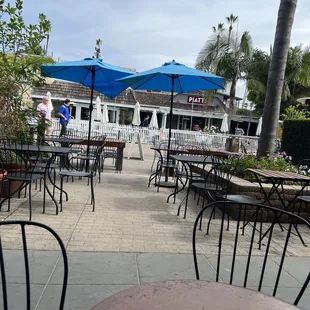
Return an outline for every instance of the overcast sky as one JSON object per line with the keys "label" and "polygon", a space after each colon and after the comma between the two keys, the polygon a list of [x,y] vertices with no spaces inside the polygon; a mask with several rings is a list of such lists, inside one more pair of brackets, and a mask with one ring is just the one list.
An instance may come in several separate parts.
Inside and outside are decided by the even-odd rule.
{"label": "overcast sky", "polygon": [[[45,13],[52,23],[52,30],[50,38],[49,52],[53,52],[54,57],[65,61],[82,59],[93,56],[95,42],[97,38],[103,39],[102,52],[102,57],[104,61],[120,66],[134,68],[140,71],[159,66],[163,63],[172,59],[190,66],[194,66],[197,54],[212,31],[212,26],[225,21],[225,17],[232,13],[239,16],[239,22],[238,29],[240,33],[246,30],[252,35],[254,46],[268,51],[273,42],[278,11],[280,0],[151,0],[40,0],[24,0],[24,13],[26,22],[34,22],[40,12]],[[298,4],[292,36],[291,45],[301,44],[310,45],[310,9],[309,0],[298,0]]]}

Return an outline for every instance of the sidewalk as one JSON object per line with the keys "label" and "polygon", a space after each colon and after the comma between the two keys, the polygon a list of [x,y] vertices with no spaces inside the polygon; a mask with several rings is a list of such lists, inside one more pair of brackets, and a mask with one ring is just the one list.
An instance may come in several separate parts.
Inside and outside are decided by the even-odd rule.
{"label": "sidewalk", "polygon": [[[68,252],[69,264],[69,282],[65,306],[65,310],[87,310],[109,296],[132,286],[155,281],[185,279],[195,279],[195,275],[192,255],[188,254],[130,253],[88,252]],[[59,302],[63,271],[62,260],[58,261],[59,253],[54,251],[31,251],[29,254],[32,279],[32,309],[45,310],[55,310]],[[21,262],[22,257],[20,251],[9,250],[5,252],[9,277],[8,276],[9,309],[16,310],[24,309],[25,296],[24,271]],[[299,258],[289,258],[285,264],[279,286],[277,297],[291,303],[297,295],[305,276],[303,271],[310,265],[310,258],[297,257]],[[201,268],[201,280],[215,281],[215,274],[216,258],[211,255],[199,255],[199,261]],[[275,278],[275,270],[280,260],[279,256],[273,258],[268,264],[262,292],[271,294]],[[256,290],[259,279],[260,265],[254,257],[249,279],[249,288]],[[242,278],[245,266],[245,257],[238,257],[234,285],[242,285]],[[227,283],[229,279],[229,256],[224,256],[223,261],[221,280]],[[310,299],[310,290],[306,291],[299,306],[304,309],[309,309]]]}

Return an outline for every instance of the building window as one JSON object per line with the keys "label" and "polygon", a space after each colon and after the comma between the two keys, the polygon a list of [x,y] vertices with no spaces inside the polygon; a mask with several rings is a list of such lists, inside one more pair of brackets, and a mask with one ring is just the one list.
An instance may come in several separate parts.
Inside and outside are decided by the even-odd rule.
{"label": "building window", "polygon": [[70,115],[74,117],[75,119],[76,117],[76,106],[70,106]]}
{"label": "building window", "polygon": [[89,120],[89,109],[84,107],[82,107],[81,110],[81,120]]}

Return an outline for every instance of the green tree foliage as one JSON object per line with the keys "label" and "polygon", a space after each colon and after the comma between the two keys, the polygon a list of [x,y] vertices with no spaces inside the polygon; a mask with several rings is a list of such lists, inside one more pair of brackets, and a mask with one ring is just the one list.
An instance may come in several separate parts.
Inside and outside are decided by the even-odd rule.
{"label": "green tree foliage", "polygon": [[231,83],[230,94],[230,107],[231,111],[235,110],[236,87],[238,80],[243,79],[245,71],[252,56],[252,39],[249,32],[243,32],[240,36],[233,31],[233,27],[238,19],[238,17],[231,14],[226,20],[228,24],[228,29],[224,29],[224,24],[218,24],[218,26],[213,28],[213,32],[199,53],[196,60],[196,68],[216,74],[225,78],[225,81]]}
{"label": "green tree foliage", "polygon": [[44,63],[54,62],[51,58],[44,57],[44,51],[41,46],[42,41],[46,39],[51,29],[51,24],[44,14],[39,14],[37,24],[26,24],[23,17],[23,0],[15,0],[15,4],[0,0],[0,106],[1,110],[0,121],[2,134],[13,135],[17,132],[21,131],[25,125],[27,114],[22,104],[22,100],[25,93],[32,87],[43,85],[45,81],[40,72],[40,66]]}
{"label": "green tree foliage", "polygon": [[[309,47],[303,47],[302,44],[294,47],[290,47],[288,53],[287,64],[285,72],[285,77],[281,103],[281,110],[283,114],[285,109],[291,105],[296,104],[296,100],[301,97],[310,96],[310,51]],[[248,100],[254,103],[257,111],[262,112],[264,103],[269,70],[272,54],[272,48],[268,54],[258,49],[254,51],[252,60],[247,69],[247,76]]]}
{"label": "green tree foliage", "polygon": [[289,106],[283,111],[285,112],[281,114],[281,118],[284,120],[303,120],[307,119],[307,112],[305,109],[299,108],[297,107],[299,106]]}

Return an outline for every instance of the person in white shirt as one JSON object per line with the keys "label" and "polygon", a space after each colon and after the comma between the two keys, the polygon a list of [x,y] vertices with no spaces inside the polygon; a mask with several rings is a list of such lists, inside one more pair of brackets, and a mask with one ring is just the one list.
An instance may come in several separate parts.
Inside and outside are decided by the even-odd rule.
{"label": "person in white shirt", "polygon": [[235,129],[235,135],[244,135],[244,130],[241,128],[239,128],[239,123],[237,123],[237,125]]}
{"label": "person in white shirt", "polygon": [[[49,122],[51,121],[51,112],[48,106],[48,97],[46,96],[42,98],[42,103],[39,104],[37,108],[37,112],[38,111],[40,116],[43,117]],[[49,125],[46,130],[46,134],[49,135],[51,135],[51,131],[52,129],[50,125]]]}

